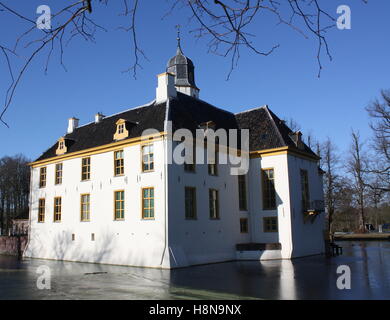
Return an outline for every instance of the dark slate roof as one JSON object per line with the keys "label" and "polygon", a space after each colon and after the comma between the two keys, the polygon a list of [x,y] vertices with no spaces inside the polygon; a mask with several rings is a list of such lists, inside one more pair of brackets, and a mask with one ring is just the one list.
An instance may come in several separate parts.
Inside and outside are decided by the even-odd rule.
{"label": "dark slate roof", "polygon": [[171,99],[169,107],[169,118],[173,123],[173,131],[182,128],[186,128],[194,132],[196,128],[199,129],[199,125],[212,120],[216,125],[215,130],[222,128],[227,130],[230,129],[237,129],[239,128],[234,114],[225,110],[216,107],[206,102],[179,92],[177,94],[177,99]]}
{"label": "dark slate roof", "polygon": [[[292,131],[266,106],[236,114],[221,109],[199,99],[177,92],[177,98],[169,100],[169,109],[165,103],[157,105],[153,102],[149,105],[133,109],[105,118],[98,124],[92,123],[78,128],[72,133],[65,136],[67,140],[68,153],[79,151],[108,144],[114,142],[113,137],[116,130],[116,120],[123,119],[128,121],[127,129],[130,131],[128,139],[140,136],[145,129],[153,128],[159,131],[164,131],[164,124],[166,117],[166,112],[168,108],[168,119],[172,121],[174,131],[181,128],[186,128],[194,132],[203,123],[211,121],[216,125],[215,129],[250,129],[250,151],[254,151],[288,146],[295,149],[295,144],[289,136]],[[57,142],[43,154],[35,161],[56,157]],[[304,151],[314,156],[316,155],[308,146],[304,145]]]}
{"label": "dark slate roof", "polygon": [[[105,118],[98,123],[91,123],[84,126],[80,126],[71,133],[64,136],[70,143],[67,143],[67,153],[69,153],[100,146],[114,142],[113,136],[116,131],[116,123],[120,118],[129,121],[129,125],[126,125],[127,130],[129,130],[129,137],[125,139],[133,138],[141,136],[142,132],[146,129],[152,128],[160,131],[164,131],[164,123],[166,111],[166,103],[156,105],[154,102],[149,105],[128,110],[124,112]],[[57,143],[56,143],[40,156],[36,161],[42,160],[56,156]]]}
{"label": "dark slate roof", "polygon": [[[236,118],[239,126],[242,129],[250,129],[250,151],[269,149],[283,147],[289,147],[296,148],[296,146],[290,135],[293,131],[286,125],[284,121],[278,118],[266,105],[262,107],[246,111],[236,114]],[[303,150],[313,156],[317,155],[303,142]]]}

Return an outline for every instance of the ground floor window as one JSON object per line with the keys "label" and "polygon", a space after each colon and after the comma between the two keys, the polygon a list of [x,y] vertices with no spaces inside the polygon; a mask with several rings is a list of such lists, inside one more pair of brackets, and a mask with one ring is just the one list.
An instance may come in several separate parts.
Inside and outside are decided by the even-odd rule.
{"label": "ground floor window", "polygon": [[266,232],[278,232],[278,222],[277,217],[264,217],[263,220],[263,231]]}
{"label": "ground floor window", "polygon": [[90,221],[90,195],[88,194],[82,194],[81,197],[81,221]]}
{"label": "ground floor window", "polygon": [[209,209],[210,219],[219,219],[219,201],[218,190],[214,189],[209,189]]}
{"label": "ground floor window", "polygon": [[54,222],[61,222],[62,203],[62,201],[61,197],[55,197],[54,200]]}
{"label": "ground floor window", "polygon": [[114,219],[117,220],[124,220],[124,205],[125,207],[124,198],[124,190],[114,191]]}
{"label": "ground floor window", "polygon": [[143,188],[142,191],[142,218],[145,219],[154,219],[154,188]]}
{"label": "ground floor window", "polygon": [[185,187],[185,218],[188,219],[196,219],[196,188],[194,187]]}
{"label": "ground floor window", "polygon": [[38,217],[38,222],[44,222],[45,220],[45,199],[43,198],[44,199],[39,199]]}
{"label": "ground floor window", "polygon": [[243,233],[248,233],[248,219],[246,218],[241,218],[240,221],[240,232]]}

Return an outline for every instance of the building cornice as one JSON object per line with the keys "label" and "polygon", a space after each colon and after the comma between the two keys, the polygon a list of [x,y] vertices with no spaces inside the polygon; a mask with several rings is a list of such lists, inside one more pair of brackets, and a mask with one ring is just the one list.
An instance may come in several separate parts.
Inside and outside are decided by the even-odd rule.
{"label": "building cornice", "polygon": [[[146,143],[159,140],[168,134],[165,132],[159,132],[159,133],[127,139],[96,147],[82,150],[61,155],[29,163],[29,166],[34,168],[76,158],[89,156],[112,151],[128,146]],[[303,158],[307,160],[316,161],[320,159],[319,157],[303,151],[287,146],[283,147],[251,151],[250,154],[250,158],[258,158],[286,154]],[[235,152],[241,153],[240,150],[234,149]],[[230,146],[228,150],[234,150]]]}
{"label": "building cornice", "polygon": [[68,160],[81,157],[89,156],[93,155],[112,151],[121,148],[133,145],[148,143],[152,140],[153,141],[157,141],[167,134],[166,132],[159,132],[159,133],[127,139],[107,144],[92,148],[90,148],[61,155],[29,163],[28,165],[34,168],[59,162],[64,160]]}
{"label": "building cornice", "polygon": [[295,156],[303,158],[307,160],[316,161],[320,159],[318,156],[310,154],[310,153],[303,151],[287,146],[283,147],[268,149],[253,151],[250,152],[250,158],[258,158],[277,155],[286,154]]}

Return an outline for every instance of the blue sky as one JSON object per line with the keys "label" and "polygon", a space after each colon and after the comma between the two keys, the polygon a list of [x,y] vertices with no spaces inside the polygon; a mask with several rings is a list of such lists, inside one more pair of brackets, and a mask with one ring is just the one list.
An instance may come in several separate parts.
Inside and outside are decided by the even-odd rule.
{"label": "blue sky", "polygon": [[[254,22],[249,30],[258,36],[253,40],[259,49],[267,50],[275,44],[281,45],[272,55],[265,57],[242,50],[239,65],[226,82],[230,60],[207,52],[205,39],[196,41],[190,31],[195,25],[188,22],[188,13],[185,9],[176,11],[162,20],[169,7],[169,1],[142,0],[137,23],[137,29],[140,45],[150,61],[141,61],[143,69],[139,71],[137,81],[129,74],[121,72],[132,64],[134,58],[129,34],[115,29],[124,19],[118,16],[120,0],[106,7],[98,5],[93,14],[96,20],[110,31],[96,34],[96,44],[75,39],[65,50],[64,60],[67,72],[58,64],[58,53],[53,55],[47,76],[44,72],[46,55],[35,59],[17,90],[17,94],[5,118],[11,128],[0,125],[0,156],[22,153],[33,160],[65,134],[68,117],[77,116],[82,124],[93,121],[94,114],[100,111],[108,115],[149,102],[155,97],[156,75],[165,71],[166,63],[176,50],[175,24],[182,24],[182,45],[184,53],[193,60],[196,68],[195,75],[201,98],[219,107],[235,112],[267,104],[280,118],[294,118],[302,127],[304,133],[310,132],[320,141],[330,136],[344,153],[349,147],[351,128],[358,129],[364,139],[370,138],[369,119],[364,109],[369,102],[378,97],[381,89],[389,88],[390,66],[389,60],[390,44],[388,37],[390,30],[390,1],[370,1],[365,6],[360,0],[326,1],[326,8],[336,16],[337,5],[348,4],[352,11],[352,29],[342,31],[335,28],[328,33],[328,40],[333,56],[333,62],[322,56],[324,68],[321,77],[317,78],[318,68],[316,59],[317,41],[312,38],[307,39],[283,25],[277,25],[275,20],[267,16]],[[56,12],[66,1],[52,0],[26,1],[4,1],[34,19],[39,16],[35,13],[37,6],[43,4],[49,5]],[[1,44],[8,44],[23,28],[16,20],[0,12]],[[9,80],[5,64],[1,58],[0,97],[2,102]]]}

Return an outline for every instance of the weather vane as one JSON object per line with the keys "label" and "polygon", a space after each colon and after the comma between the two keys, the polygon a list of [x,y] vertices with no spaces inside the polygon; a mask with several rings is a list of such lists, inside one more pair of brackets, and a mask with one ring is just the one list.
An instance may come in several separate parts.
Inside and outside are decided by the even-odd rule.
{"label": "weather vane", "polygon": [[180,36],[180,31],[181,25],[179,24],[178,23],[175,27],[177,31],[177,36],[178,48],[181,48],[180,39],[181,41]]}

